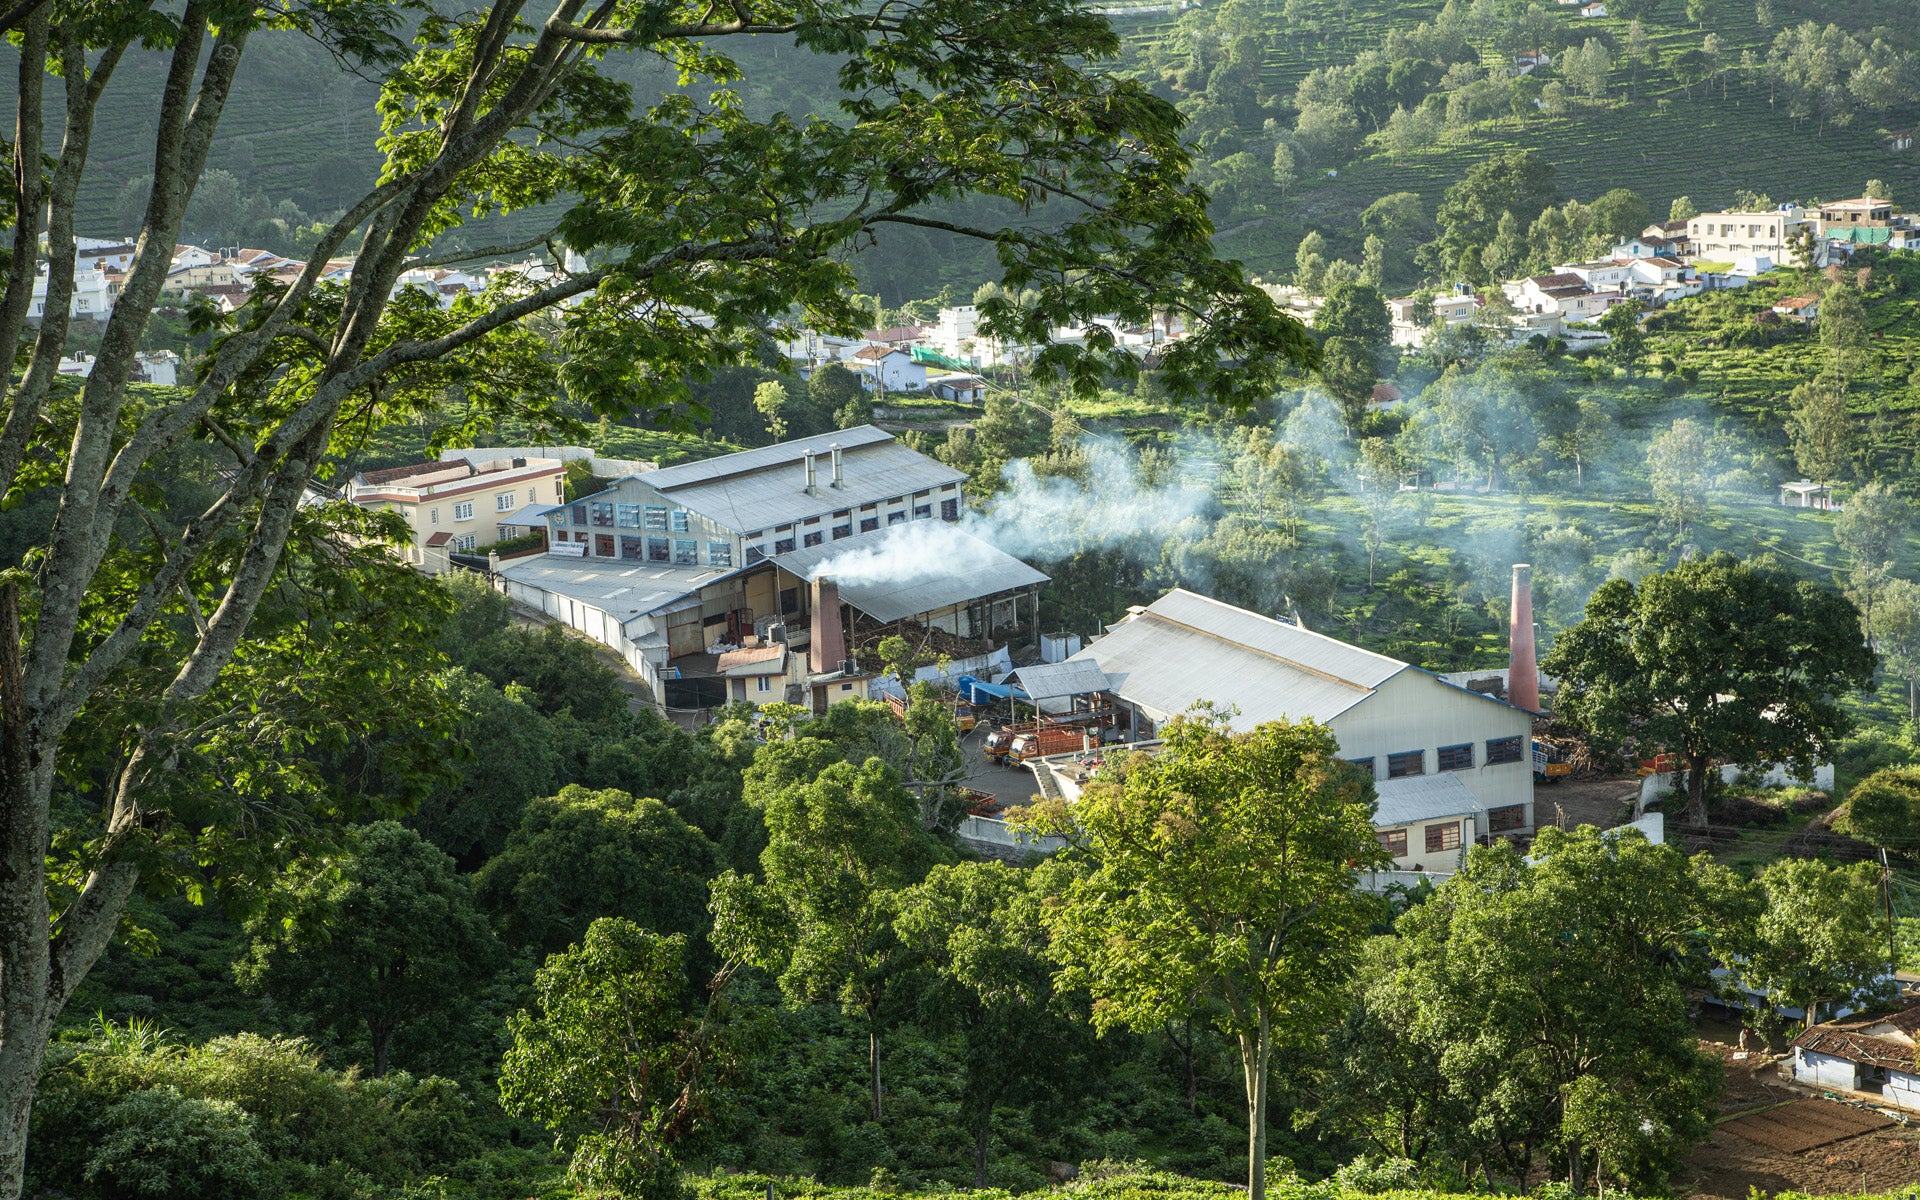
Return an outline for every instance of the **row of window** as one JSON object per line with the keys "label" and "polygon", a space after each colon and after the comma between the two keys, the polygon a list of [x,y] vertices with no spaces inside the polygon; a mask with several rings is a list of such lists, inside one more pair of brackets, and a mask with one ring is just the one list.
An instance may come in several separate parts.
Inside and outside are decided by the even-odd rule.
{"label": "row of window", "polygon": [[[518,493],[513,490],[495,494],[496,514],[514,511],[519,506]],[[452,505],[453,521],[460,522],[473,520],[475,516],[475,501],[459,501]],[[429,510],[429,524],[436,525],[440,524],[440,509],[432,506]],[[527,504],[537,503],[537,488],[530,486],[527,491]]]}
{"label": "row of window", "polygon": [[[701,566],[701,543],[698,539],[604,534],[577,532],[570,535],[575,542],[591,545],[593,557],[689,566]],[[730,569],[733,565],[732,544],[727,541],[707,541],[705,545],[706,566]],[[557,540],[566,541],[569,535],[563,531],[556,534]]]}
{"label": "row of window", "polygon": [[[1462,825],[1457,822],[1427,825],[1424,830],[1424,844],[1426,853],[1436,853],[1460,848]],[[1508,805],[1487,810],[1489,833],[1500,833],[1524,828],[1526,816],[1524,805]],[[1377,830],[1377,837],[1383,849],[1396,858],[1408,855],[1409,833],[1407,829]]]}
{"label": "row of window", "polygon": [[[797,538],[791,525],[776,528],[771,554],[776,555],[790,553],[798,547],[810,547],[822,544],[830,530],[799,530]],[[852,536],[855,528],[851,511],[845,510],[833,515],[834,524],[830,526],[831,538],[836,541]],[[959,517],[959,499],[940,501],[941,520],[957,523]],[[863,534],[877,531],[882,523],[877,513],[872,516],[862,516],[858,522],[858,531]],[[751,564],[764,560],[769,554],[759,545],[749,545],[746,550],[747,562]],[[931,504],[913,506],[912,519],[930,519],[933,511]],[[905,522],[910,518],[905,511],[893,511],[886,514],[886,524],[893,525]],[[747,535],[749,541],[762,537],[764,533],[758,531]],[[818,518],[810,520],[807,524],[817,523]],[[875,509],[872,504],[862,510]]]}
{"label": "row of window", "polygon": [[556,526],[567,526],[633,529],[657,533],[686,533],[691,531],[690,516],[688,510],[608,501],[583,501],[554,513]]}
{"label": "row of window", "polygon": [[[1441,772],[1469,770],[1475,767],[1475,747],[1472,742],[1439,747],[1436,752],[1437,769]],[[1523,761],[1523,739],[1517,736],[1486,740],[1484,765],[1491,766]],[[1392,779],[1425,774],[1425,750],[1410,750],[1387,755],[1387,778]],[[1373,774],[1376,760],[1370,757],[1348,760]]]}

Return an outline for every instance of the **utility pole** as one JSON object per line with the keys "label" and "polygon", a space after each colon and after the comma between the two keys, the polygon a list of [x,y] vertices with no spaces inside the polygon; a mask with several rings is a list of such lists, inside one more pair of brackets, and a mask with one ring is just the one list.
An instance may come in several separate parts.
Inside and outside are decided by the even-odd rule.
{"label": "utility pole", "polygon": [[1882,879],[1883,900],[1887,922],[1889,941],[1889,967],[1897,972],[1898,968],[1897,939],[1897,928],[1891,903],[1890,888],[1891,873],[1886,848],[1881,846],[1880,853],[1883,868]]}

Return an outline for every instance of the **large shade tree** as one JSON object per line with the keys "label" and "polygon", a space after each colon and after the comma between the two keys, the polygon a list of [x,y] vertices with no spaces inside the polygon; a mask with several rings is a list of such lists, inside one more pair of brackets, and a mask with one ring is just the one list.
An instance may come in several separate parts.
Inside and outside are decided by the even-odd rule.
{"label": "large shade tree", "polygon": [[1125,764],[1119,779],[1094,780],[1071,810],[1038,818],[1077,842],[1092,867],[1048,909],[1053,955],[1064,965],[1063,982],[1091,994],[1096,1028],[1154,1030],[1203,1006],[1240,1051],[1248,1118],[1248,1191],[1254,1200],[1265,1196],[1270,1065],[1277,1049],[1299,1044],[1339,1016],[1344,985],[1375,911],[1375,901],[1356,890],[1355,869],[1386,860],[1374,830],[1372,784],[1342,759],[1332,734],[1319,724],[1274,722],[1235,734],[1220,716],[1203,712],[1169,724],[1158,756]]}
{"label": "large shade tree", "polygon": [[1714,764],[1784,764],[1809,775],[1851,725],[1840,698],[1871,683],[1875,658],[1862,636],[1858,610],[1833,588],[1802,580],[1766,563],[1742,561],[1722,553],[1685,562],[1640,581],[1610,580],[1593,593],[1581,622],[1562,632],[1541,668],[1561,681],[1558,710],[1575,724],[1612,741],[1635,738],[1642,748],[1662,748],[1678,755],[1687,779],[1686,821],[1706,823],[1708,775]]}
{"label": "large shade tree", "polygon": [[[1178,113],[1141,84],[1098,68],[1120,45],[1105,21],[1069,0],[912,0],[879,8],[849,0],[745,0],[732,4],[495,0],[451,10],[373,0],[303,0],[263,7],[237,0],[19,0],[0,9],[0,30],[17,40],[11,263],[0,301],[0,345],[24,347],[24,374],[0,389],[0,496],[51,484],[58,507],[34,567],[0,587],[0,1199],[18,1194],[33,1089],[55,1018],[113,935],[130,896],[174,866],[213,862],[234,820],[185,819],[164,778],[250,697],[221,687],[258,638],[253,619],[284,573],[306,483],[331,450],[392,420],[425,418],[456,395],[469,428],[565,391],[617,416],[684,400],[689,376],[749,358],[768,315],[799,309],[819,327],[859,329],[849,253],[873,239],[937,233],[992,242],[1004,281],[1034,304],[986,307],[996,333],[1032,342],[1068,319],[1184,311],[1193,334],[1163,352],[1162,379],[1230,403],[1265,394],[1275,366],[1314,357],[1303,331],[1210,250],[1205,196],[1187,184]],[[296,30],[382,81],[383,173],[317,236],[307,265],[290,280],[261,283],[218,333],[182,392],[136,396],[127,385],[224,110],[248,57],[280,30]],[[158,59],[150,185],[133,256],[88,377],[71,397],[56,370],[74,332],[75,215],[101,101],[142,57]],[[728,39],[774,37],[834,62],[843,99],[835,120],[755,119],[737,102]],[[446,263],[434,240],[458,228],[474,259],[567,243],[550,276],[502,283],[444,309],[423,292],[395,288],[405,270]],[[197,446],[218,448],[230,463],[211,502],[174,520],[142,519],[141,485],[156,467]],[[1049,349],[1038,365],[1088,386],[1135,363],[1119,346]],[[598,64],[619,53],[663,64],[687,85],[651,96],[609,81]],[[292,849],[311,814],[298,803],[261,806],[252,845]],[[86,821],[55,840],[51,800],[58,779],[76,781]],[[556,344],[521,320],[562,305]],[[489,237],[491,217],[522,209],[518,237]],[[330,258],[358,254],[348,282],[323,281]],[[43,283],[46,318],[30,331],[28,314]]]}

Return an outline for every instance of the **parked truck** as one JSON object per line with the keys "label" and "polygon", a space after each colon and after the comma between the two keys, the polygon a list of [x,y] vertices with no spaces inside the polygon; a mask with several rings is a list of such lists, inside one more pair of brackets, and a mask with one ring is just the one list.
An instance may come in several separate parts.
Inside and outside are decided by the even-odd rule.
{"label": "parked truck", "polygon": [[1532,743],[1533,773],[1537,783],[1554,783],[1570,775],[1573,770],[1566,751],[1535,739]]}
{"label": "parked truck", "polygon": [[1032,759],[1073,752],[1084,748],[1101,746],[1101,739],[1099,727],[1049,725],[1014,736],[1007,755],[1014,762],[1023,764]]}

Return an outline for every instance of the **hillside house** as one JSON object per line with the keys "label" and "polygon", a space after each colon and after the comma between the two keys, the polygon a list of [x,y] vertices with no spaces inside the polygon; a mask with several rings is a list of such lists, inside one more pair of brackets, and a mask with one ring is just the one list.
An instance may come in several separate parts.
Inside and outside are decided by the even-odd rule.
{"label": "hillside house", "polygon": [[1503,291],[1518,313],[1556,317],[1566,324],[1596,320],[1615,304],[1624,302],[1629,298],[1620,292],[1596,292],[1577,272],[1562,270],[1554,273],[1503,283]]}
{"label": "hillside house", "polygon": [[1406,663],[1179,588],[1150,605],[1131,608],[1127,617],[1066,661],[1096,663],[1117,711],[1116,722],[1136,740],[1152,738],[1163,724],[1202,701],[1237,710],[1232,722],[1241,729],[1279,718],[1312,719],[1330,727],[1344,757],[1372,773],[1379,793],[1382,834],[1400,868],[1454,869],[1466,844],[1503,834],[1530,834],[1534,827],[1530,714],[1504,701],[1464,689]]}
{"label": "hillside house", "polygon": [[448,553],[473,552],[520,533],[534,518],[523,514],[531,507],[542,512],[564,499],[564,464],[556,458],[516,457],[476,462],[463,459],[435,461],[356,473],[348,483],[345,498],[365,508],[397,511],[414,531],[407,561],[431,571],[446,569]]}
{"label": "hillside house", "polygon": [[1632,262],[1621,259],[1608,258],[1593,261],[1560,265],[1555,267],[1555,273],[1576,275],[1589,289],[1598,292],[1622,289],[1631,282],[1633,275]]}
{"label": "hillside house", "polygon": [[1425,308],[1413,296],[1388,299],[1391,344],[1418,349],[1423,345],[1432,322],[1453,326],[1472,323],[1482,303],[1465,285],[1458,285],[1452,293],[1435,297]]}
{"label": "hillside house", "polygon": [[1785,298],[1772,306],[1772,311],[1787,320],[1796,321],[1803,324],[1811,324],[1817,320],[1821,301],[1821,296],[1809,294]]}
{"label": "hillside house", "polygon": [[1586,18],[1604,18],[1608,16],[1608,10],[1604,0],[1593,0],[1593,2],[1582,4],[1578,10],[1581,17]]}
{"label": "hillside house", "polygon": [[979,404],[984,402],[987,385],[986,381],[978,375],[959,371],[928,376],[928,390],[942,399],[958,403]]}
{"label": "hillside house", "polygon": [[[69,302],[70,318],[105,322],[110,318],[124,278],[123,272],[106,270],[90,264],[77,264],[73,274],[72,293]],[[28,322],[37,324],[43,318],[49,287],[48,266],[42,262],[36,271],[28,311]]]}
{"label": "hillside house", "polygon": [[1764,256],[1774,261],[1783,261],[1789,256],[1789,240],[1812,222],[1804,210],[1790,206],[1772,211],[1704,213],[1688,220],[1688,238],[1691,256],[1717,261],[1750,256]]}
{"label": "hillside house", "polygon": [[1859,198],[1820,204],[1817,210],[1823,236],[1834,228],[1868,227],[1884,228],[1893,223],[1895,209],[1890,201],[1863,197]]}
{"label": "hillside house", "polygon": [[1831,484],[1803,480],[1786,482],[1779,485],[1779,504],[1784,507],[1805,508],[1831,512],[1839,507],[1834,501]]}
{"label": "hillside house", "polygon": [[927,385],[927,367],[916,361],[910,351],[883,346],[867,345],[854,352],[845,364],[860,374],[866,388],[884,393],[893,392],[925,391]]}
{"label": "hillside house", "polygon": [[1814,1025],[1793,1039],[1790,1069],[1794,1081],[1823,1089],[1878,1094],[1882,1101],[1902,1108],[1920,1109],[1920,1066],[1916,1066],[1915,1030],[1920,1030],[1920,1006],[1888,1015],[1857,1017]]}
{"label": "hillside house", "polygon": [[1912,148],[1914,141],[1914,135],[1907,131],[1895,131],[1887,134],[1886,143],[1888,149],[1896,152],[1905,151]]}
{"label": "hillside house", "polygon": [[[547,510],[548,551],[499,569],[506,593],[618,650],[665,708],[705,712],[739,697],[738,681],[772,678],[771,655],[721,661],[730,651],[785,645],[807,663],[787,658],[781,693],[770,682],[768,695],[823,707],[835,700],[863,694],[875,658],[861,651],[884,631],[938,631],[952,650],[986,653],[995,634],[1032,622],[1041,574],[961,530],[964,475],[869,425],[623,477],[599,492]],[[765,702],[754,681],[747,699]]]}

